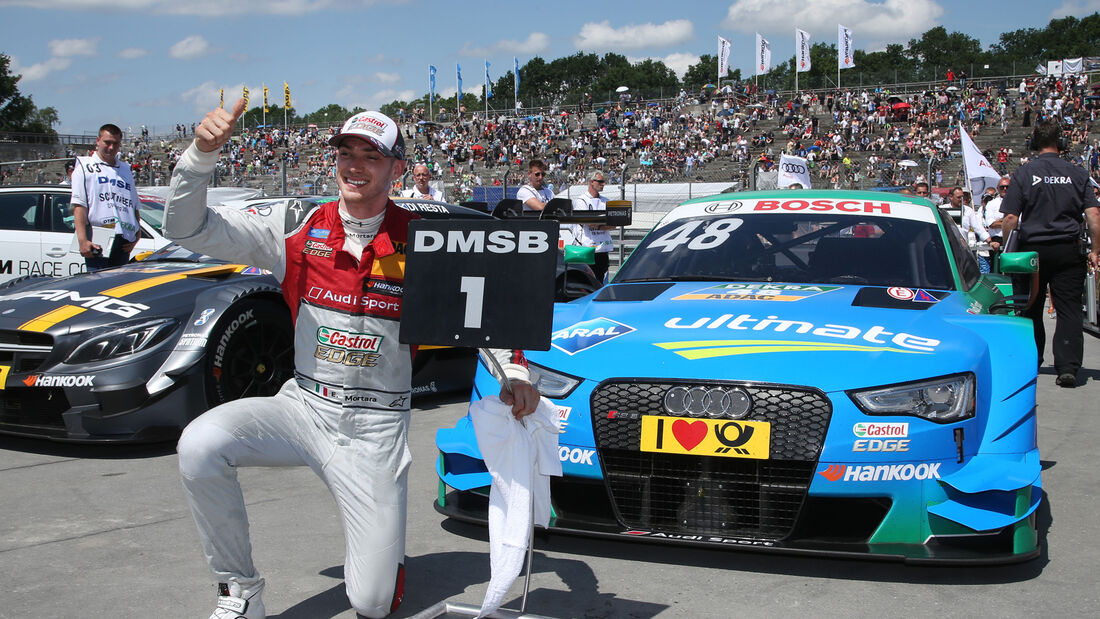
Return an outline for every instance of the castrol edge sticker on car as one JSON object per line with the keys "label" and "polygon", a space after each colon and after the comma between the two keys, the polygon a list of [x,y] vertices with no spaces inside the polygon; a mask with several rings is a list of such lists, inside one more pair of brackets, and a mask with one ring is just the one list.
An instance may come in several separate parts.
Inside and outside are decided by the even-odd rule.
{"label": "castrol edge sticker on car", "polygon": [[932,209],[925,206],[879,199],[828,197],[810,197],[772,198],[716,201],[685,205],[673,211],[666,221],[689,217],[730,214],[742,215],[761,214],[808,214],[861,215],[887,217],[934,223],[935,219]]}

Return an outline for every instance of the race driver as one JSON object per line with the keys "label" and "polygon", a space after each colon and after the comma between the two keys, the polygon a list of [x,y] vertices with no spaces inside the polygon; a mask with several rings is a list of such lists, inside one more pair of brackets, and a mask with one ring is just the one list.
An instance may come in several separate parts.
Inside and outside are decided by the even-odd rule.
{"label": "race driver", "polygon": [[[241,399],[221,405],[196,418],[184,431],[178,445],[181,478],[211,570],[219,584],[218,603],[211,619],[254,619],[266,616],[261,596],[264,583],[252,561],[245,506],[236,471],[241,466],[310,466],[331,490],[340,512],[346,541],[345,578],[348,598],[358,614],[381,618],[396,609],[403,595],[407,476],[410,458],[407,442],[412,355],[409,346],[397,342],[408,222],[416,216],[389,201],[388,190],[405,169],[403,137],[392,119],[375,111],[353,115],[329,144],[337,148],[336,170],[341,199],[308,210],[294,205],[266,216],[206,205],[206,188],[219,155],[245,108],[239,99],[231,112],[219,108],[209,113],[196,130],[196,138],[175,167],[164,219],[165,235],[192,250],[269,269],[278,277],[295,322],[295,374],[274,397]],[[518,417],[532,413],[539,401],[521,355],[510,351],[494,351],[511,383],[512,395],[502,389],[501,397]]]}

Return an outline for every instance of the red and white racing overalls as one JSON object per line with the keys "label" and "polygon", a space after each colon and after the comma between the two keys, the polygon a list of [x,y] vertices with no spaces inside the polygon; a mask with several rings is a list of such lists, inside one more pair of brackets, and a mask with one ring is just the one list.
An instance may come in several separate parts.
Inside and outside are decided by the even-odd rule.
{"label": "red and white racing overalls", "polygon": [[[271,270],[279,280],[295,321],[295,376],[273,397],[243,399],[225,403],[196,418],[185,430],[178,444],[182,480],[211,569],[220,582],[238,581],[246,591],[264,586],[252,561],[244,501],[235,470],[241,466],[309,466],[330,488],[341,513],[346,542],[345,575],[347,594],[357,613],[380,618],[395,609],[402,593],[408,468],[411,460],[407,444],[412,356],[409,346],[398,342],[408,222],[417,216],[389,202],[379,230],[358,261],[344,250],[345,232],[336,200],[304,212],[304,203],[289,201],[264,216],[229,207],[206,207],[206,187],[218,153],[202,153],[192,144],[176,166],[164,219],[165,235],[191,250]],[[495,351],[509,377],[527,379],[526,368],[506,351]]]}

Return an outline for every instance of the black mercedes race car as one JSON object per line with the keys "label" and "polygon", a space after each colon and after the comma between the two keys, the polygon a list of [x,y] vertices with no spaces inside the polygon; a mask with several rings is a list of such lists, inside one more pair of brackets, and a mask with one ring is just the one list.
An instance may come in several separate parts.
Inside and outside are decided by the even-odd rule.
{"label": "black mercedes race car", "polygon": [[[240,397],[272,395],[293,375],[293,343],[291,317],[274,276],[260,268],[215,260],[173,244],[140,261],[112,269],[60,279],[40,278],[19,280],[0,286],[0,433],[78,442],[134,442],[173,440],[190,420],[214,405]],[[472,348],[424,348],[415,356],[413,395],[470,389],[475,365]],[[491,215],[460,206],[429,201],[399,200],[398,204],[427,218],[487,218]],[[579,297],[599,287],[589,269],[563,265],[558,278],[558,289]],[[241,208],[262,214],[274,200],[246,202]],[[280,198],[319,203],[333,198]]]}

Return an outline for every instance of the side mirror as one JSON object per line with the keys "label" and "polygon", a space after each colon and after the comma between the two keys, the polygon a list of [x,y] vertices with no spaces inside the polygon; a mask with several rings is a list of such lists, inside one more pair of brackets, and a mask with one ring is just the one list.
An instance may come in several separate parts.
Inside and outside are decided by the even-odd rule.
{"label": "side mirror", "polygon": [[1006,275],[1030,275],[1030,287],[1028,296],[1014,295],[1008,296],[1003,300],[992,304],[989,309],[989,313],[1011,312],[1019,316],[1032,306],[1039,297],[1039,278],[1038,274],[1039,264],[1037,252],[1008,252],[1001,255],[999,259],[1001,272]]}
{"label": "side mirror", "polygon": [[1011,252],[1001,254],[1000,259],[1000,269],[1003,274],[1010,275],[1020,275],[1033,274],[1038,272],[1039,265],[1037,252]]}
{"label": "side mirror", "polygon": [[564,262],[567,264],[586,264],[591,265],[595,264],[595,248],[586,246],[566,245],[564,248]]}

